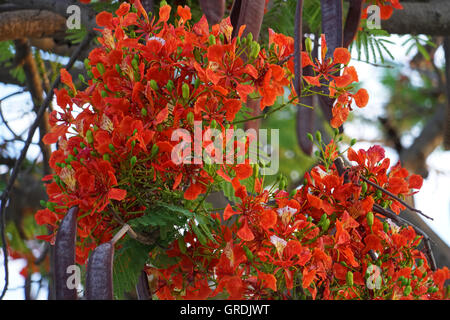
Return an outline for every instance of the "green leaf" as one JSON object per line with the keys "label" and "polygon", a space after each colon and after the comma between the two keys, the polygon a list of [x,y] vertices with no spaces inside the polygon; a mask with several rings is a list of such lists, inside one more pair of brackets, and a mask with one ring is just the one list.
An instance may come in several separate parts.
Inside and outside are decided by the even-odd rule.
{"label": "green leaf", "polygon": [[130,239],[124,242],[122,247],[116,251],[114,259],[113,279],[114,287],[114,294],[117,299],[123,299],[125,293],[134,290],[138,280],[140,273],[149,259],[149,253],[152,249],[152,247],[142,244],[134,240]]}

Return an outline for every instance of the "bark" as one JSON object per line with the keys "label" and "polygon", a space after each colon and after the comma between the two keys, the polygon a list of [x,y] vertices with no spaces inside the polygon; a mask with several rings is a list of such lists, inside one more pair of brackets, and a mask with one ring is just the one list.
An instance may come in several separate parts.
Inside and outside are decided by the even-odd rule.
{"label": "bark", "polygon": [[65,18],[52,12],[45,10],[42,11],[38,10],[21,10],[17,11],[6,12],[0,13],[0,41],[20,39],[21,38],[39,38],[58,35],[63,35],[66,27],[65,24]]}
{"label": "bark", "polygon": [[404,8],[403,10],[395,10],[391,18],[390,19],[381,21],[381,27],[390,33],[397,34],[416,34],[439,35],[446,35],[450,34],[450,1],[446,0],[440,0],[442,1],[422,2],[401,2]]}

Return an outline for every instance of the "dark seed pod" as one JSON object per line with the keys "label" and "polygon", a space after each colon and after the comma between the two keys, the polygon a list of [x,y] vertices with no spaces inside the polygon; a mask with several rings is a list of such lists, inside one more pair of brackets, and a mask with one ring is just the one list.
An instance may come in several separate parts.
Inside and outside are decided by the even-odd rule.
{"label": "dark seed pod", "polygon": [[152,300],[152,299],[149,286],[148,279],[147,275],[145,271],[142,271],[137,283],[136,287],[137,297],[138,295],[138,300]]}
{"label": "dark seed pod", "polygon": [[106,242],[97,247],[92,253],[88,261],[86,277],[86,300],[113,300],[113,267],[114,245],[110,242]]}
{"label": "dark seed pod", "polygon": [[75,265],[75,255],[76,233],[76,222],[78,211],[78,207],[76,206],[69,209],[66,215],[63,219],[56,236],[54,258],[54,276],[55,296],[56,300],[77,300],[77,290],[68,284],[70,273],[67,273],[69,267]]}

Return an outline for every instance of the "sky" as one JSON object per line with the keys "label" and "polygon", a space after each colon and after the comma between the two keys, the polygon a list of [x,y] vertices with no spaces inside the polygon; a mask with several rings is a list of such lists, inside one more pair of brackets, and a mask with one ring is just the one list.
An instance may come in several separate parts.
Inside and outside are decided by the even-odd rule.
{"label": "sky", "polygon": [[[446,242],[450,245],[450,194],[449,190],[450,184],[450,169],[448,165],[450,161],[450,151],[444,151],[439,147],[428,157],[427,162],[430,172],[428,178],[424,180],[423,187],[415,197],[416,208],[433,217],[434,221],[426,220],[432,229]],[[362,114],[366,117],[376,117],[383,114],[383,106],[389,99],[388,91],[380,82],[384,69],[363,62],[353,61],[349,64],[355,66],[362,86],[367,89],[370,97],[369,104],[363,109],[354,108],[354,114]],[[33,122],[33,116],[30,112],[23,117],[23,111],[30,111],[32,107],[28,94],[22,94],[9,99],[3,103],[2,109],[6,118],[14,121],[10,122],[11,127],[25,129]],[[374,143],[366,142],[379,139],[379,133],[375,127],[371,127],[360,121],[356,120],[345,125],[346,135],[361,141],[356,143],[353,149],[367,149]],[[24,265],[23,259],[10,262],[10,289],[6,295],[5,299],[24,299],[22,287],[25,280],[18,273]],[[406,56],[406,48],[400,45],[406,39],[394,35],[391,39],[395,44],[387,46],[396,59],[395,63],[400,64],[403,72],[411,76],[413,81],[420,81],[410,70],[406,62],[417,52],[413,50]],[[13,86],[7,86],[0,84],[0,99],[11,93],[16,92],[17,88]],[[391,164],[395,164],[398,158],[394,150],[386,147],[386,156],[391,158]],[[436,64],[441,67],[444,63],[444,55],[441,47],[436,54]],[[28,154],[31,159],[39,154],[38,146],[31,146]],[[410,136],[402,141],[406,144],[411,143],[420,130],[413,130]],[[4,286],[4,277],[3,268],[0,267],[0,288]],[[8,136],[8,132],[4,127],[0,127],[0,136]],[[42,290],[39,294],[38,299],[46,299],[46,291]],[[22,144],[18,142],[16,151],[21,149]],[[0,174],[5,172],[0,165]],[[352,52],[352,56],[356,56],[356,52]],[[34,280],[39,279],[36,274]],[[36,134],[34,141],[38,139]]]}

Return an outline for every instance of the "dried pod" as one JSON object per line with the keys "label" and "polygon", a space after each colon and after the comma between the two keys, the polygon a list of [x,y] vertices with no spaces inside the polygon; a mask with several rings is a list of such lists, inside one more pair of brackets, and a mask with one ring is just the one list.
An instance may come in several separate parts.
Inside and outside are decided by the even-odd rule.
{"label": "dried pod", "polygon": [[76,234],[76,224],[79,207],[75,206],[68,210],[67,214],[63,219],[56,236],[54,256],[54,277],[55,299],[58,300],[73,300],[77,299],[77,288],[69,283],[71,274],[68,269],[75,266],[75,256]]}
{"label": "dried pod", "polygon": [[86,300],[113,300],[113,267],[114,245],[112,242],[106,242],[97,247],[92,253],[88,261],[86,277]]}
{"label": "dried pod", "polygon": [[148,279],[147,275],[145,271],[142,271],[139,277],[138,282],[136,285],[136,290],[138,298],[138,300],[152,300]]}

